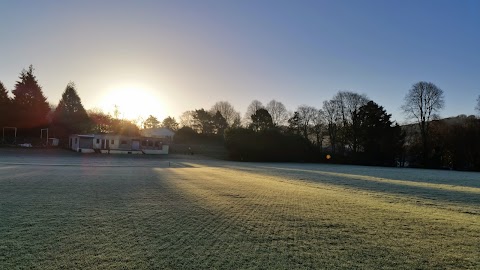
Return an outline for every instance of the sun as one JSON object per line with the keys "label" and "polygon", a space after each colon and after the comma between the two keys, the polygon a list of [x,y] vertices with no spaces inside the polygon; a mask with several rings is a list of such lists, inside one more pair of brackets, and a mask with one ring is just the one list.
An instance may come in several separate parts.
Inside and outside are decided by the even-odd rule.
{"label": "sun", "polygon": [[159,94],[145,87],[133,86],[125,86],[123,87],[115,87],[108,91],[106,93],[102,99],[101,106],[104,111],[121,119],[131,120],[137,122],[139,122],[145,119],[151,114],[161,121],[165,116],[165,106]]}

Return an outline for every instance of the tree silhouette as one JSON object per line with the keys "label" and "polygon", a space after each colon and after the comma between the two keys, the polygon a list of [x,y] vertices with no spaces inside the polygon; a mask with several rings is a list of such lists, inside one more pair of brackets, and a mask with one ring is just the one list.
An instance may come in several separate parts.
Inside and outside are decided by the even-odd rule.
{"label": "tree silhouette", "polygon": [[193,116],[194,120],[194,124],[193,126],[197,131],[198,133],[207,134],[212,134],[214,131],[214,127],[213,118],[211,114],[203,109],[198,109],[200,110],[195,110],[195,112]]}
{"label": "tree silhouette", "polygon": [[331,149],[333,153],[336,153],[336,147],[338,135],[338,131],[340,124],[339,125],[340,119],[339,106],[335,103],[339,102],[335,100],[331,100],[327,101],[324,101],[323,105],[323,109],[324,115],[327,125],[327,129],[329,137],[330,145]]}
{"label": "tree silhouette", "polygon": [[38,83],[36,78],[33,74],[34,70],[32,65],[30,65],[28,70],[23,69],[16,84],[12,92],[14,96],[13,103],[13,107],[15,115],[15,121],[14,125],[21,128],[25,128],[29,129],[34,128],[46,127],[48,123],[47,120],[47,114],[49,113],[50,109],[42,90]]}
{"label": "tree silhouette", "polygon": [[245,124],[248,125],[251,121],[251,116],[257,112],[257,110],[264,108],[263,104],[259,101],[257,100],[253,100],[249,105],[247,108],[244,119]]}
{"label": "tree silhouette", "polygon": [[312,126],[312,123],[314,119],[317,115],[317,109],[311,106],[306,105],[302,105],[297,108],[297,109],[299,120],[299,128],[301,129],[303,137],[308,140],[309,138],[309,132]]}
{"label": "tree silhouette", "polygon": [[193,129],[194,127],[195,121],[194,117],[195,113],[195,111],[190,110],[188,111],[183,112],[179,119],[181,128],[182,127],[189,127]]}
{"label": "tree silhouette", "polygon": [[399,156],[403,147],[404,137],[400,127],[396,123],[394,126],[390,119],[391,115],[386,113],[383,107],[372,101],[359,108],[356,117],[359,124],[358,143],[359,150],[364,153],[360,160],[361,163],[365,163],[373,165],[380,165],[395,166],[395,158]]}
{"label": "tree silhouette", "polygon": [[173,131],[177,131],[179,126],[179,125],[176,121],[174,117],[167,116],[162,122],[162,126],[166,128],[168,128]]}
{"label": "tree silhouette", "polygon": [[219,101],[214,104],[210,110],[210,114],[214,115],[218,112],[221,112],[220,113],[226,121],[228,126],[238,126],[240,123],[240,115],[228,101]]}
{"label": "tree silhouette", "polygon": [[284,125],[288,120],[289,119],[289,115],[287,110],[283,103],[280,102],[275,100],[271,100],[266,106],[267,111],[269,112],[272,118],[272,123],[276,126]]}
{"label": "tree silhouette", "polygon": [[312,125],[313,125],[311,129],[313,133],[315,136],[315,143],[319,150],[322,150],[323,144],[322,145],[323,140],[323,136],[325,127],[325,115],[323,111],[324,110],[318,109],[320,110],[317,110],[313,119],[312,120]]}
{"label": "tree silhouette", "polygon": [[152,128],[158,128],[160,126],[160,122],[155,116],[151,115],[149,115],[149,116],[143,123],[143,125],[145,129]]}
{"label": "tree silhouette", "polygon": [[338,131],[339,150],[345,154],[347,147],[355,153],[357,151],[358,139],[358,123],[356,118],[356,114],[361,106],[365,105],[369,100],[366,95],[359,94],[354,92],[346,91],[339,91],[333,98],[334,102],[333,104],[337,106],[336,113],[339,114],[340,124]]}
{"label": "tree silhouette", "polygon": [[224,132],[227,127],[228,129],[228,125],[227,121],[220,112],[221,111],[217,111],[213,116],[212,118],[215,131],[214,133],[218,134],[223,135]]}
{"label": "tree silhouette", "polygon": [[301,133],[301,118],[299,112],[295,111],[293,115],[289,120],[288,118],[288,124],[289,124],[288,128],[290,132],[296,135],[300,135]]}
{"label": "tree silhouette", "polygon": [[273,123],[272,118],[268,111],[266,109],[260,108],[251,117],[251,122],[250,127],[255,131],[263,131],[273,127]]}
{"label": "tree silhouette", "polygon": [[424,166],[428,166],[429,146],[429,128],[431,120],[432,120],[437,112],[444,107],[444,102],[443,91],[434,84],[430,82],[421,81],[415,84],[414,84],[405,97],[404,104],[402,108],[407,117],[416,120],[420,131],[423,149],[423,158]]}
{"label": "tree silhouette", "polygon": [[11,116],[14,114],[10,111],[11,109],[11,105],[12,101],[9,97],[8,95],[8,91],[5,87],[1,81],[0,82],[0,128],[7,126],[11,124]]}
{"label": "tree silhouette", "polygon": [[53,114],[52,124],[56,133],[56,136],[63,137],[73,134],[84,133],[90,131],[92,123],[86,111],[83,106],[80,98],[76,90],[75,84],[71,81],[67,86],[58,105],[55,110]]}

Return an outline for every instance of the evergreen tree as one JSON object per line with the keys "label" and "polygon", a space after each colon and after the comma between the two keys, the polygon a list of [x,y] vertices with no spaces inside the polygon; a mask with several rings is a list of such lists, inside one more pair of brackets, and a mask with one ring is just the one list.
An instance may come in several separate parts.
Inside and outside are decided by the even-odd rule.
{"label": "evergreen tree", "polygon": [[174,117],[167,116],[162,122],[162,126],[166,128],[168,128],[173,131],[177,131],[178,129],[179,124],[177,122]]}
{"label": "evergreen tree", "polygon": [[71,81],[67,86],[57,107],[54,112],[52,122],[55,132],[55,136],[64,137],[68,136],[72,134],[84,133],[90,131],[92,126],[92,122],[83,106],[80,98],[75,88],[75,84]]}
{"label": "evergreen tree", "polygon": [[194,127],[197,131],[198,132],[202,134],[212,134],[214,131],[214,125],[213,116],[208,112],[203,109],[198,109],[200,110],[195,110],[195,112],[193,116],[194,123]]}
{"label": "evergreen tree", "polygon": [[260,108],[254,113],[256,114],[251,115],[251,122],[250,127],[255,131],[263,131],[274,127],[273,121],[271,116],[269,112],[265,109],[264,108]]}
{"label": "evergreen tree", "polygon": [[213,115],[213,122],[216,135],[217,134],[219,134],[223,135],[225,130],[228,126],[227,120],[226,120],[220,112],[221,111],[217,111],[215,115]]}
{"label": "evergreen tree", "polygon": [[36,78],[33,73],[34,70],[31,64],[28,70],[22,70],[19,78],[20,80],[16,82],[14,89],[12,92],[14,96],[13,103],[12,103],[15,121],[12,124],[17,127],[30,129],[37,128],[46,127],[48,123],[47,116],[50,110],[49,105],[46,100],[46,98],[43,94],[42,90],[38,83]]}
{"label": "evergreen tree", "polygon": [[1,81],[0,84],[0,128],[10,125],[12,121],[11,120],[12,113],[10,112],[11,106],[11,99],[9,98],[7,89],[5,87]]}
{"label": "evergreen tree", "polygon": [[160,124],[159,120],[154,116],[153,115],[149,115],[149,117],[144,121],[143,125],[145,129],[150,128],[158,128]]}
{"label": "evergreen tree", "polygon": [[403,146],[404,136],[398,123],[394,125],[390,119],[391,115],[386,113],[383,107],[370,100],[366,105],[360,107],[356,117],[359,123],[359,149],[363,154],[362,162],[368,164],[394,166],[395,164],[395,158],[399,156]]}

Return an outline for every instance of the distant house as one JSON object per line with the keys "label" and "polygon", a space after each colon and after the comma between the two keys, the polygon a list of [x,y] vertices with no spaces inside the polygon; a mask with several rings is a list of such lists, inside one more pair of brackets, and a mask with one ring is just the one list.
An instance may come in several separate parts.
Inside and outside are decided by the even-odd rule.
{"label": "distant house", "polygon": [[162,138],[146,137],[134,137],[121,135],[107,134],[88,134],[84,135],[80,134],[74,134],[69,137],[69,148],[77,152],[88,153],[92,153],[96,152],[99,153],[122,154],[168,154],[170,141]]}
{"label": "distant house", "polygon": [[164,139],[172,143],[175,132],[167,128],[162,127],[160,128],[152,128],[141,130],[141,132],[142,136],[155,138],[159,138]]}

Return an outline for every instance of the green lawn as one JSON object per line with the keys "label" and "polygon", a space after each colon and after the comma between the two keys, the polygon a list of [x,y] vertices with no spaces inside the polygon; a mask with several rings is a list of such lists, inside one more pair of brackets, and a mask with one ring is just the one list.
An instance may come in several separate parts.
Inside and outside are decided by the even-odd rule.
{"label": "green lawn", "polygon": [[212,268],[254,268],[291,269],[295,268],[356,269],[480,269],[480,174],[468,174],[473,180],[465,179],[457,185],[453,179],[428,180],[419,176],[417,181],[386,176],[388,172],[366,167],[360,173],[340,166],[292,165],[271,165],[210,162],[202,165],[176,162],[171,166],[188,166],[174,168],[67,166],[16,166],[0,165],[0,269],[56,269],[91,268],[95,269]]}

